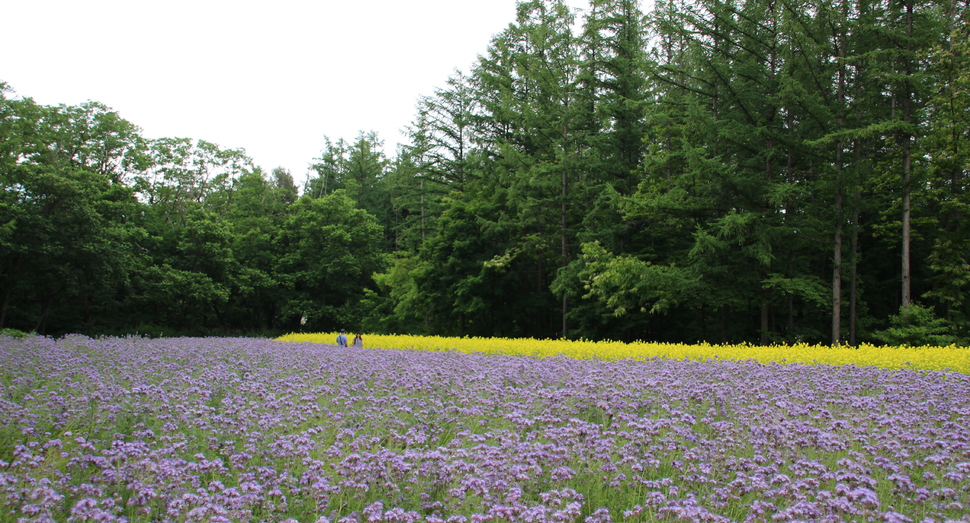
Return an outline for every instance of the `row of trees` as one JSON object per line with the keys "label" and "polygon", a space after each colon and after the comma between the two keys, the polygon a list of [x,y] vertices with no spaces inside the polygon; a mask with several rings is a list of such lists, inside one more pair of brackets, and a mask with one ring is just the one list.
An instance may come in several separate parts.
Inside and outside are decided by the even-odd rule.
{"label": "row of trees", "polygon": [[99,332],[177,329],[181,332],[242,332],[358,328],[370,331],[496,336],[572,337],[685,341],[950,343],[970,338],[970,305],[962,298],[970,280],[967,179],[970,168],[970,85],[966,1],[837,0],[814,4],[798,0],[661,0],[646,17],[635,0],[593,0],[579,18],[560,0],[520,1],[516,20],[495,37],[468,74],[457,72],[441,88],[419,100],[408,143],[387,158],[378,136],[362,132],[355,140],[326,141],[300,196],[291,175],[278,169],[267,175],[239,151],[182,139],[145,140],[136,127],[101,105],[45,107],[6,95],[0,102],[0,174],[4,188],[0,219],[3,306],[0,327]]}
{"label": "row of trees", "polygon": [[212,143],[179,138],[144,139],[137,128],[100,103],[88,103],[77,106],[38,106],[30,98],[14,99],[5,85],[0,103],[0,178],[3,188],[0,198],[0,327],[47,332],[127,333],[159,334],[268,331],[307,321],[346,322],[355,315],[348,307],[384,265],[381,225],[345,192],[300,199],[291,174],[279,169],[267,175],[239,150],[224,149]]}

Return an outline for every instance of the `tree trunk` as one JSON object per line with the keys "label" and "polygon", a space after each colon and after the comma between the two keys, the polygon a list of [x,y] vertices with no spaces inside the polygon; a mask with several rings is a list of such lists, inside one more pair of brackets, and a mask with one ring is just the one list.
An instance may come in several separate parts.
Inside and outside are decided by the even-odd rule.
{"label": "tree trunk", "polygon": [[761,322],[760,320],[761,328],[760,344],[764,346],[768,345],[769,337],[768,339],[769,329],[769,305],[768,301],[767,290],[763,291],[761,310]]}
{"label": "tree trunk", "polygon": [[2,305],[0,308],[0,328],[4,328],[5,324],[6,313],[8,309],[13,288],[14,288],[19,270],[20,263],[23,257],[23,253],[18,253],[15,259],[10,264],[7,273],[9,283],[6,288]]}
{"label": "tree trunk", "polygon": [[5,318],[13,288],[13,281],[7,287],[6,292],[5,290],[2,306],[0,306],[0,329],[4,328],[5,324]]}
{"label": "tree trunk", "polygon": [[[562,182],[561,223],[561,247],[562,267],[565,268],[568,263],[567,228],[567,184],[568,180],[566,170],[563,168],[561,184]],[[566,290],[563,290],[562,300],[561,335],[564,339],[568,337],[568,323],[567,319],[568,305],[568,295]]]}
{"label": "tree trunk", "polygon": [[728,343],[729,341],[727,333],[727,326],[729,314],[729,305],[725,304],[721,306],[720,317],[721,343]]}
{"label": "tree trunk", "polygon": [[[863,160],[863,141],[859,138],[855,138],[852,145],[854,158],[853,179],[854,192],[851,237],[850,282],[849,341],[850,346],[857,346],[858,282],[859,243],[861,193],[860,188],[862,184]],[[856,98],[861,100],[864,81],[862,73],[865,69],[864,64],[856,65],[855,84]],[[861,108],[857,108],[855,114],[856,123],[861,127],[863,123],[863,115]],[[860,8],[865,9],[864,3]]]}
{"label": "tree trunk", "polygon": [[836,219],[834,239],[833,266],[832,289],[832,345],[840,344],[841,338],[842,290],[842,222],[841,217],[843,208],[842,199],[842,191],[840,187],[836,189],[835,200],[835,209]]}
{"label": "tree trunk", "polygon": [[[843,232],[844,221],[843,188],[842,178],[843,172],[843,142],[840,138],[835,144],[835,187],[834,218],[835,222],[834,239],[832,290],[832,345],[841,344],[842,292]],[[837,127],[840,132],[845,128],[846,83],[845,47],[846,45],[844,31],[838,35],[838,53],[840,57],[837,84],[836,103]],[[848,13],[843,12],[843,18],[848,18]]]}
{"label": "tree trunk", "polygon": [[34,331],[42,335],[46,333],[46,322],[54,300],[59,291],[55,291],[50,294],[47,299],[40,316],[35,326]]}
{"label": "tree trunk", "polygon": [[911,175],[910,136],[905,136],[903,142],[903,174],[902,213],[902,275],[901,304],[902,308],[908,308],[911,301],[911,281],[910,250],[911,226],[910,219],[911,215],[910,180]]}
{"label": "tree trunk", "polygon": [[859,247],[858,234],[859,206],[861,197],[858,188],[855,193],[855,204],[853,212],[853,223],[851,245],[850,280],[849,344],[853,346],[857,346],[857,313],[858,291],[858,251]]}
{"label": "tree trunk", "polygon": [[[904,130],[902,144],[903,165],[902,196],[902,271],[901,308],[908,308],[911,301],[911,267],[910,263],[911,215],[911,197],[910,193],[911,171],[911,145],[912,137],[908,130]],[[903,124],[909,124],[911,119],[911,100],[912,96],[909,78],[912,74],[911,63],[908,56],[904,61],[905,77],[903,88]],[[912,38],[913,21],[912,4],[906,4],[907,37]],[[911,50],[911,44],[907,42],[907,49]]]}

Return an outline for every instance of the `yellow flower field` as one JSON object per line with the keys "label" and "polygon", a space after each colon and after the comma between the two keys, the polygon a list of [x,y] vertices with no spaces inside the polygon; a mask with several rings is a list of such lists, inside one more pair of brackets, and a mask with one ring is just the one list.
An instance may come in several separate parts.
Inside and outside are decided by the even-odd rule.
{"label": "yellow flower field", "polygon": [[[792,363],[872,366],[890,369],[949,370],[970,375],[970,348],[954,346],[944,347],[887,347],[864,345],[857,347],[798,344],[794,345],[755,346],[751,345],[679,344],[644,342],[596,342],[581,340],[554,340],[548,339],[451,337],[371,334],[364,336],[365,347],[379,349],[405,349],[533,356],[537,357],[564,356],[581,359],[595,358],[604,360],[661,358],[703,360],[711,359],[734,360],[753,359],[763,363]],[[279,337],[279,341],[325,343],[334,344],[337,333],[295,333]]]}

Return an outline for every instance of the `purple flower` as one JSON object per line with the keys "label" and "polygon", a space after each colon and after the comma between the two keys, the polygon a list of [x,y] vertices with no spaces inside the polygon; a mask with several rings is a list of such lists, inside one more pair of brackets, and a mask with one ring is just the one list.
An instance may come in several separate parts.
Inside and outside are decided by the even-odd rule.
{"label": "purple flower", "polygon": [[962,487],[970,471],[966,460],[970,379],[960,374],[722,361],[588,361],[385,350],[321,350],[320,346],[244,339],[89,339],[77,336],[56,340],[33,338],[0,344],[1,415],[10,422],[9,463],[0,463],[5,509],[25,518],[112,520],[132,515],[153,520],[234,521],[418,521],[464,523],[470,521],[597,522],[665,516],[690,521],[827,521],[902,518],[948,520],[962,517],[970,503],[970,491]]}

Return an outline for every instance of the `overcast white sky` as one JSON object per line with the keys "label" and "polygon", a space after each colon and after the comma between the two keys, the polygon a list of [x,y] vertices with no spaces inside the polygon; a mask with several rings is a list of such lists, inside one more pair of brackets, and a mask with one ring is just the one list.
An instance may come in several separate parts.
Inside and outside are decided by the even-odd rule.
{"label": "overcast white sky", "polygon": [[[516,0],[16,0],[5,3],[0,31],[0,75],[18,94],[46,105],[77,104],[90,100],[102,102],[139,127],[146,137],[185,137],[210,141],[226,148],[242,148],[267,172],[282,165],[301,183],[313,158],[318,157],[326,136],[351,140],[361,131],[376,131],[385,142],[385,152],[391,157],[404,127],[412,121],[418,96],[432,94],[457,68],[467,73],[479,54],[485,53],[492,36],[514,21]],[[586,0],[569,0],[571,6],[586,7]]]}

